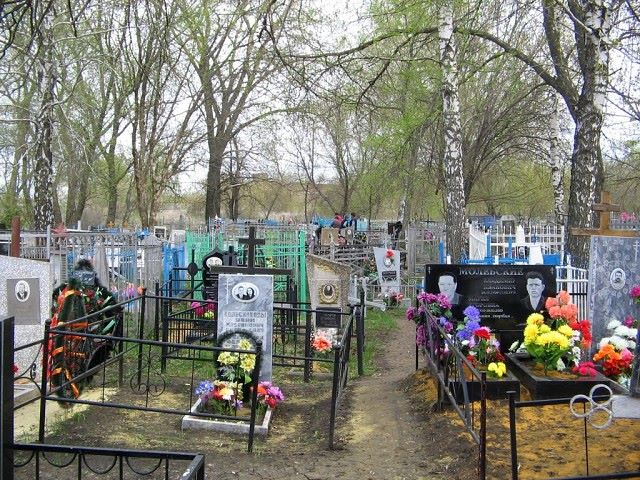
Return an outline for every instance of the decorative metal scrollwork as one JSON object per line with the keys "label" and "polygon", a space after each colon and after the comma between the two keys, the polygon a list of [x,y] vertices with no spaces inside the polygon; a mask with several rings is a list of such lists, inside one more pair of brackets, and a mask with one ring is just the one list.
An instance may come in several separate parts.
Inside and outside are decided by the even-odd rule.
{"label": "decorative metal scrollwork", "polygon": [[[613,400],[611,388],[604,384],[598,384],[591,388],[588,396],[580,394],[572,397],[569,406],[570,410],[574,417],[579,418],[585,418],[593,428],[600,429],[605,429],[611,425],[613,418],[613,412],[611,408]],[[605,401],[599,402],[595,399],[595,392],[600,389],[604,390],[609,394]],[[585,406],[585,413],[577,412],[574,408],[574,403],[578,401],[584,402]],[[606,420],[602,423],[598,423],[592,419],[599,412],[606,414]]]}
{"label": "decorative metal scrollwork", "polygon": [[167,383],[163,375],[158,370],[150,368],[153,364],[160,365],[160,353],[152,355],[150,345],[148,352],[141,363],[139,364],[140,368],[135,371],[131,376],[129,381],[130,387],[133,393],[155,397],[159,396],[165,391]]}

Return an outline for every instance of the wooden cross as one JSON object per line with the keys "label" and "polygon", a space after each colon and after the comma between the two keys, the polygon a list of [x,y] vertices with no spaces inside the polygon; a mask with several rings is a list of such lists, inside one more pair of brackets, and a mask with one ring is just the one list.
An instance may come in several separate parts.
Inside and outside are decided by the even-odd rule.
{"label": "wooden cross", "polygon": [[618,212],[621,210],[619,205],[611,204],[610,193],[604,190],[601,194],[601,202],[593,205],[593,210],[599,212],[600,222],[599,228],[589,228],[571,227],[571,235],[582,236],[591,236],[595,235],[602,236],[629,237],[633,237],[637,236],[637,232],[631,230],[611,229],[610,226],[610,212]]}
{"label": "wooden cross", "polygon": [[255,264],[256,246],[265,244],[265,239],[256,239],[256,228],[253,226],[249,226],[249,237],[246,239],[239,239],[238,242],[248,246],[247,268],[251,269],[255,268]]}

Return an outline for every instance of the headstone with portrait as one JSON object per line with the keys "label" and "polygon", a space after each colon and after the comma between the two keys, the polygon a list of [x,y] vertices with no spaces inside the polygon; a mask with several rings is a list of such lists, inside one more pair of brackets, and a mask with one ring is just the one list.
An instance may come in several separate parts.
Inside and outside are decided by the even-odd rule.
{"label": "headstone with portrait", "polygon": [[[33,260],[12,257],[0,256],[0,316],[15,316],[15,345],[22,345],[32,342],[34,338],[42,338],[44,323],[50,316],[51,300],[51,294],[54,284],[52,269],[49,263]],[[21,349],[15,353],[15,362],[21,372],[26,369],[36,356],[38,346],[28,349]]]}
{"label": "headstone with portrait", "polygon": [[237,266],[237,255],[234,251],[233,247],[229,247],[229,250],[225,252],[216,248],[205,256],[202,261],[202,292],[203,298],[216,301],[218,293],[218,283],[219,271],[216,271],[216,267],[223,266]]}
{"label": "headstone with portrait", "polygon": [[260,369],[260,381],[271,381],[272,373],[272,345],[273,323],[273,276],[265,275],[220,274],[218,280],[218,326],[217,333],[219,337],[226,332],[236,330],[242,330],[249,331],[262,341],[263,354]]}
{"label": "headstone with portrait", "polygon": [[312,321],[315,330],[322,331],[333,340],[342,326],[342,312],[346,311],[348,303],[349,281],[350,267],[315,255],[307,255],[307,273],[310,295],[311,306],[315,313]]}
{"label": "headstone with portrait", "polygon": [[588,288],[589,304],[589,316],[592,322],[592,330],[594,342],[594,346],[604,337],[610,334],[607,330],[607,324],[612,320],[617,320],[621,322],[629,315],[637,315],[637,310],[629,294],[632,287],[640,283],[640,238],[632,238],[601,236],[592,236],[590,247],[589,280]]}
{"label": "headstone with portrait", "polygon": [[425,290],[430,293],[445,293],[452,303],[452,312],[455,318],[460,320],[464,317],[463,310],[471,304],[480,310],[482,323],[498,333],[504,351],[516,340],[521,340],[527,316],[532,313],[543,309],[547,297],[556,295],[556,279],[554,266],[504,265],[453,265],[433,264],[425,266]]}
{"label": "headstone with portrait", "polygon": [[400,289],[400,251],[396,250],[377,247],[373,247],[374,255],[376,261],[376,265],[382,295],[390,295],[394,293],[399,293]]}

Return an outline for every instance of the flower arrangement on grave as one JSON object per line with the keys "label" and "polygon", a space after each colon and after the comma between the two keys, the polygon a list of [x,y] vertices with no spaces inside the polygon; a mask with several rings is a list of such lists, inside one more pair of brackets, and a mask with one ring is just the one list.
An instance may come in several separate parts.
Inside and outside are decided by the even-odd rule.
{"label": "flower arrangement on grave", "polygon": [[209,320],[213,320],[215,315],[216,305],[213,301],[202,301],[204,302],[195,301],[191,302],[191,307],[197,317],[202,318]]}
{"label": "flower arrangement on grave", "polygon": [[[251,374],[255,368],[256,360],[256,354],[223,351],[218,354],[217,361],[217,377],[213,380],[202,381],[195,390],[195,394],[200,398],[203,409],[210,412],[227,415],[235,415],[238,409],[242,407],[244,401],[248,400],[247,396],[252,379]],[[236,347],[240,350],[252,350],[252,343],[247,339],[241,339]]]}
{"label": "flower arrangement on grave", "polygon": [[593,361],[598,363],[601,368],[604,375],[624,385],[628,385],[630,380],[638,331],[638,321],[631,316],[627,316],[623,322],[616,320],[610,321],[606,328],[612,333],[600,341],[598,352],[593,356]]}
{"label": "flower arrangement on grave", "polygon": [[636,304],[640,305],[640,285],[636,285],[631,288],[631,289],[629,293],[630,296],[634,302]]}
{"label": "flower arrangement on grave", "polygon": [[542,314],[536,313],[531,314],[527,319],[524,331],[524,346],[535,362],[543,366],[545,374],[550,370],[566,370],[567,364],[578,365],[580,361],[582,349],[591,346],[591,323],[587,320],[578,320],[577,306],[571,302],[570,295],[565,291],[560,291],[557,296],[548,298],[545,305],[548,315],[546,319]]}
{"label": "flower arrangement on grave", "polygon": [[456,339],[459,343],[461,351],[466,355],[467,360],[478,370],[485,370],[489,377],[500,378],[506,374],[505,358],[500,351],[500,343],[496,340],[489,327],[480,325],[480,311],[474,306],[467,306],[464,311],[464,321],[457,326],[455,336]]}
{"label": "flower arrangement on grave", "polygon": [[333,348],[331,340],[322,332],[316,331],[312,337],[311,344],[313,350],[318,353],[323,354],[329,353]]}
{"label": "flower arrangement on grave", "polygon": [[386,306],[390,307],[399,305],[402,300],[404,299],[404,295],[402,293],[396,292],[392,292],[388,293],[384,293],[383,300]]}
{"label": "flower arrangement on grave", "polygon": [[453,331],[451,304],[447,296],[443,294],[433,294],[424,292],[420,292],[417,296],[419,307],[411,307],[407,309],[406,314],[407,320],[412,321],[416,324],[416,344],[423,348],[427,346],[427,317],[422,314],[427,312],[432,316],[436,318],[440,325],[444,328],[445,332],[449,333]]}
{"label": "flower arrangement on grave", "polygon": [[274,385],[270,382],[265,381],[258,384],[257,394],[258,408],[264,412],[267,408],[275,409],[277,405],[285,400],[285,398],[280,388]]}

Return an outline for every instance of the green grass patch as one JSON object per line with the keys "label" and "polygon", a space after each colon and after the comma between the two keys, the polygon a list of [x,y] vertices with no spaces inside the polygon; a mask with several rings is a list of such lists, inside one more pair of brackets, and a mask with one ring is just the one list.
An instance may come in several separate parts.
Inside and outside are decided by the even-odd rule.
{"label": "green grass patch", "polygon": [[[398,328],[398,322],[404,318],[404,311],[399,308],[390,309],[383,312],[377,309],[369,308],[365,319],[365,345],[363,361],[364,375],[371,375],[378,370],[376,359],[380,354],[391,331]],[[354,338],[353,344],[353,349],[350,359],[350,374],[352,378],[358,376],[357,365],[357,346]]]}

